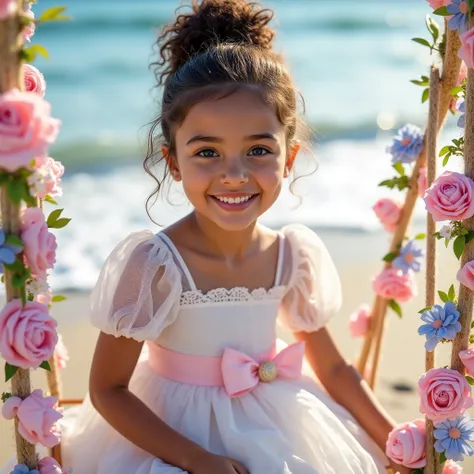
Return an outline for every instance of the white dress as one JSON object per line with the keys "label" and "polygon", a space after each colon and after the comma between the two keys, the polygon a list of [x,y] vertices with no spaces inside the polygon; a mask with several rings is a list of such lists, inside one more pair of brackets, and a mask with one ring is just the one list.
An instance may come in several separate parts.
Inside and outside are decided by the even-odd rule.
{"label": "white dress", "polygon": [[[197,289],[185,264],[171,241],[164,235],[145,231],[132,234],[117,246],[106,262],[92,295],[92,322],[105,333],[133,338],[181,354],[220,358],[227,347],[252,356],[266,352],[276,341],[276,321],[295,331],[315,331],[323,326],[340,305],[340,284],[334,265],[323,243],[312,231],[302,225],[290,225],[281,230],[278,269],[273,288],[250,291],[246,288],[216,289],[204,294]],[[231,399],[223,386],[204,386],[178,382],[158,374],[148,361],[149,348],[146,344],[130,384],[130,390],[170,426],[209,451],[238,459],[254,474],[373,474],[386,472],[384,456],[345,409],[330,399],[313,378],[302,376],[292,380],[276,379],[269,383],[260,383],[244,395]],[[87,397],[74,416],[65,414],[62,446],[64,467],[72,467],[74,474],[178,474],[185,471],[169,465],[135,446],[112,428],[95,410]]]}

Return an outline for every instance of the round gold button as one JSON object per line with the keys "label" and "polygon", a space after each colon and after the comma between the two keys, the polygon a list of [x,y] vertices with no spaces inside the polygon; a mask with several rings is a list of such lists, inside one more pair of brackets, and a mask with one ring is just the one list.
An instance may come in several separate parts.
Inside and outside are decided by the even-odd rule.
{"label": "round gold button", "polygon": [[260,364],[258,372],[259,378],[262,382],[270,382],[274,380],[277,376],[277,367],[275,363],[268,361],[270,362],[265,362],[261,364]]}

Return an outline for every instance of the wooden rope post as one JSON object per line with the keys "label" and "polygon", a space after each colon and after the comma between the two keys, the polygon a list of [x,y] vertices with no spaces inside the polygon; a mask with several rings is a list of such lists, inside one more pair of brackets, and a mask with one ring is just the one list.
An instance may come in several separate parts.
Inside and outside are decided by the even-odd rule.
{"label": "wooden rope post", "polygon": [[[430,76],[430,96],[428,125],[426,133],[427,177],[428,188],[433,183],[436,178],[437,172],[437,146],[440,80],[439,70],[433,67]],[[434,234],[436,231],[436,224],[431,214],[427,213],[426,240],[426,266],[425,277],[426,283],[425,306],[433,306],[435,303],[436,287],[436,252],[437,240]],[[427,464],[425,468],[426,474],[440,474],[442,467],[439,462],[439,458],[434,449],[433,426],[433,422],[426,417],[426,450]],[[435,350],[425,353],[425,371],[427,372],[435,367]]]}
{"label": "wooden rope post", "polygon": [[[20,60],[20,52],[22,45],[22,39],[20,27],[20,19],[17,14],[0,22],[0,93],[4,93],[14,88],[24,90],[23,72]],[[2,218],[2,225],[5,233],[20,236],[20,205],[15,205],[9,200],[4,191],[0,195]],[[15,429],[17,460],[19,464],[25,464],[31,469],[36,468],[37,462],[35,447],[18,434],[18,419],[15,417]],[[19,368],[11,380],[11,392],[13,396],[17,396],[23,399],[31,394],[30,371]],[[5,269],[4,275],[5,281],[6,298],[7,302],[19,297],[19,291],[12,286],[10,273]],[[24,0],[17,0],[18,12],[22,12],[24,8]]]}
{"label": "wooden rope post", "polygon": [[[369,384],[372,389],[374,388],[380,354],[386,315],[388,307],[388,300],[376,294],[372,307],[371,320],[369,329],[365,336],[361,354],[358,361],[357,367],[360,374],[364,374],[372,350],[374,351]],[[446,46],[443,63],[443,76],[440,85],[440,91],[437,128],[439,132],[443,125],[447,115],[452,97],[450,93],[457,84],[461,61],[456,55],[460,47],[460,42],[457,32],[448,29],[445,20],[446,38]],[[409,180],[409,188],[406,195],[401,217],[396,230],[393,236],[389,252],[396,252],[403,241],[418,197],[418,187],[417,183],[419,171],[426,163],[426,151],[424,147],[415,164],[413,172]],[[390,263],[386,263],[384,269],[392,267]]]}
{"label": "wooden rope post", "polygon": [[[451,368],[458,371],[465,376],[465,366],[459,358],[459,352],[468,348],[472,317],[473,307],[473,292],[468,288],[460,283],[458,297],[458,304],[457,308],[460,313],[459,321],[462,327],[461,331],[457,334],[453,343],[451,361]],[[469,178],[474,179],[474,69],[469,67],[465,101],[466,109],[466,122],[464,140],[464,174]],[[461,266],[463,266],[468,262],[474,260],[474,239],[466,243],[461,259]],[[474,231],[474,216],[462,222],[465,228],[470,231]],[[470,26],[474,28],[474,18]]]}

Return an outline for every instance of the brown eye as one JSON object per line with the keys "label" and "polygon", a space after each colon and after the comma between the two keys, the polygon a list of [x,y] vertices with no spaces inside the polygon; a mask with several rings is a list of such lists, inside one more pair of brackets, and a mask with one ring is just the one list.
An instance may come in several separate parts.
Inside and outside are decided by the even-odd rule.
{"label": "brown eye", "polygon": [[259,146],[257,146],[250,150],[249,155],[252,156],[264,156],[271,153],[271,151],[263,147]]}

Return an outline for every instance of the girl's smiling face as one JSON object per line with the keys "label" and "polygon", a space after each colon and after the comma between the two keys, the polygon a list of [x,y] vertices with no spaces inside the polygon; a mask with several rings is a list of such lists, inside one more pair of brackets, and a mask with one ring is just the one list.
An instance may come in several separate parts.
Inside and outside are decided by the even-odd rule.
{"label": "girl's smiling face", "polygon": [[285,128],[279,121],[275,111],[256,95],[248,91],[238,91],[228,97],[200,102],[190,109],[175,135],[176,155],[169,162],[171,172],[176,180],[181,180],[187,197],[197,212],[224,230],[235,231],[247,228],[274,203],[280,193],[283,181],[289,174],[294,156],[289,161],[285,136]]}

